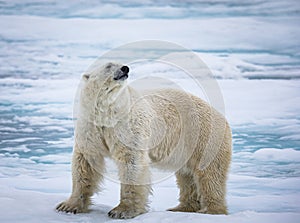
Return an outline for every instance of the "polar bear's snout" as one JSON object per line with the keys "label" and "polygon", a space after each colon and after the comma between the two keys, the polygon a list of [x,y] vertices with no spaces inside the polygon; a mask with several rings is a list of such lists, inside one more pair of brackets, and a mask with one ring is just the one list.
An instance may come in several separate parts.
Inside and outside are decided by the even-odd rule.
{"label": "polar bear's snout", "polygon": [[114,76],[114,80],[124,80],[128,78],[129,68],[128,66],[122,66],[120,69],[115,72]]}

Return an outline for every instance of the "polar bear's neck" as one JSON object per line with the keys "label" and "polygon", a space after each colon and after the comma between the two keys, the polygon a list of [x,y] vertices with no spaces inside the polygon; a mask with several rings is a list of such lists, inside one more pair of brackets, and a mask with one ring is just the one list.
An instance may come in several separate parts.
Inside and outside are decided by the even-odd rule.
{"label": "polar bear's neck", "polygon": [[126,87],[121,90],[119,94],[109,95],[104,95],[100,94],[96,99],[90,101],[81,106],[82,107],[82,111],[80,116],[87,122],[91,123],[96,126],[101,127],[114,127],[120,120],[124,121],[129,112],[130,106],[131,94],[130,89]]}

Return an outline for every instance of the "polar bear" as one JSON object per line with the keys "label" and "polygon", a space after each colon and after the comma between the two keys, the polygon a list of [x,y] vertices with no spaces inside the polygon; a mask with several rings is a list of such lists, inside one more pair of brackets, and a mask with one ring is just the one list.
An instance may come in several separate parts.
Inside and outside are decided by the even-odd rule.
{"label": "polar bear", "polygon": [[135,90],[126,84],[130,67],[117,63],[110,62],[83,75],[79,103],[79,112],[75,127],[75,138],[72,165],[72,193],[69,199],[59,204],[56,208],[59,211],[75,213],[87,212],[91,201],[91,196],[98,190],[105,171],[104,157],[109,157],[114,160],[118,168],[121,185],[120,203],[107,214],[112,218],[119,218],[123,219],[132,218],[148,211],[148,197],[151,192],[151,176],[149,167],[153,166],[167,170],[176,171],[177,183],[180,190],[179,205],[168,211],[194,212],[213,214],[227,214],[226,198],[226,182],[231,160],[232,147],[231,143],[232,139],[230,127],[224,117],[200,98],[180,90],[172,89],[166,89],[154,90],[144,93]]}

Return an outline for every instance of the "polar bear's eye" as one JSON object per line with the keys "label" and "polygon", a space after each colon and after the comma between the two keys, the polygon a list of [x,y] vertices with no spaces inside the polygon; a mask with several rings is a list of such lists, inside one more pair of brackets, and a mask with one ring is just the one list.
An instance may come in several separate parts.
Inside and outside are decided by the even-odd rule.
{"label": "polar bear's eye", "polygon": [[89,74],[83,74],[83,76],[84,80],[88,80],[90,76]]}
{"label": "polar bear's eye", "polygon": [[106,69],[109,69],[113,66],[110,64],[106,66]]}

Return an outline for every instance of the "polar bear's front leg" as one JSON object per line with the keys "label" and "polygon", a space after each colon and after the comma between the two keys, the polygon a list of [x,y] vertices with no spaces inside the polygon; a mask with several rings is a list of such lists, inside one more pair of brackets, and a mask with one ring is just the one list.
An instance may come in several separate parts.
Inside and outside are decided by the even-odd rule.
{"label": "polar bear's front leg", "polygon": [[150,179],[150,173],[148,164],[143,160],[143,154],[122,154],[125,158],[117,163],[119,170],[120,179],[121,183],[120,204],[108,213],[109,217],[114,218],[126,219],[134,217],[147,212],[148,206],[148,197],[151,192]]}
{"label": "polar bear's front leg", "polygon": [[97,189],[99,181],[102,180],[103,176],[101,172],[104,168],[104,160],[102,156],[98,157],[96,161],[97,165],[93,164],[93,167],[82,153],[76,151],[76,148],[73,155],[72,166],[72,193],[69,199],[59,204],[56,208],[57,211],[69,212],[74,214],[88,211],[88,207],[91,202],[91,197]]}

